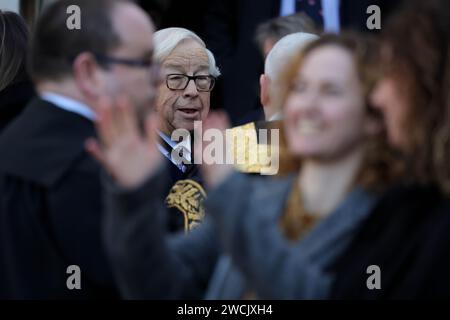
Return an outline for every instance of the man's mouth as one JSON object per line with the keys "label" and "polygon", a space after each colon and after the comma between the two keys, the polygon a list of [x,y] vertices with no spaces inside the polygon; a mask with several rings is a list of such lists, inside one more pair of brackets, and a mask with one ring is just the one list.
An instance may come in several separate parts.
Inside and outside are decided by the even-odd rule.
{"label": "man's mouth", "polygon": [[178,111],[180,111],[183,115],[184,116],[189,118],[193,118],[198,116],[200,112],[199,109],[193,108],[189,108],[185,107],[187,108],[179,108]]}

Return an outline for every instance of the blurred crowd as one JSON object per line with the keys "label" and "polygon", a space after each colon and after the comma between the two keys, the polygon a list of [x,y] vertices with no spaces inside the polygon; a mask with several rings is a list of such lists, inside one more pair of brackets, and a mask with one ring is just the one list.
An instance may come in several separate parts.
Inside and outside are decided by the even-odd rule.
{"label": "blurred crowd", "polygon": [[[45,7],[32,27],[17,13],[0,11],[0,299],[437,299],[450,297],[450,146],[450,2],[444,0],[378,1],[311,0],[277,1],[199,1],[57,0]],[[69,5],[79,7],[81,28],[68,28]],[[228,161],[218,155],[226,152]]]}

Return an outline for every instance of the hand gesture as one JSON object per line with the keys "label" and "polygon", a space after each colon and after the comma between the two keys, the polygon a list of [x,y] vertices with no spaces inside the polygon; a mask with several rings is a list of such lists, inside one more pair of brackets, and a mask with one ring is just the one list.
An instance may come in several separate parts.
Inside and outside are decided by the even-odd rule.
{"label": "hand gesture", "polygon": [[157,112],[153,112],[143,119],[145,132],[140,132],[136,113],[127,98],[122,97],[114,101],[108,98],[102,98],[98,107],[98,116],[95,123],[99,139],[91,138],[86,142],[86,148],[91,155],[99,161],[120,186],[127,188],[133,188],[138,186],[142,183],[157,170],[161,162],[161,155],[156,146],[156,130],[159,122]]}

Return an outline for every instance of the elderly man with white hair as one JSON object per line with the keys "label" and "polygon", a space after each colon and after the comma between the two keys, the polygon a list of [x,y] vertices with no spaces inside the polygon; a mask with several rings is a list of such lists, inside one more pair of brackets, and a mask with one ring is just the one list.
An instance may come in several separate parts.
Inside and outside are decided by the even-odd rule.
{"label": "elderly man with white hair", "polygon": [[157,102],[156,109],[162,116],[163,121],[161,131],[168,136],[176,129],[194,130],[194,121],[201,121],[207,117],[210,106],[210,94],[215,85],[215,80],[220,74],[215,62],[213,54],[206,48],[205,44],[196,34],[189,30],[181,28],[168,28],[157,31],[154,36],[155,50],[154,57],[156,61],[160,63],[163,81],[159,88],[159,98]]}
{"label": "elderly man with white hair", "polygon": [[210,94],[214,87],[215,80],[220,74],[213,55],[206,47],[202,39],[191,31],[183,28],[166,28],[156,32],[154,36],[155,51],[154,58],[160,64],[162,81],[158,89],[158,96],[155,108],[160,116],[161,121],[158,129],[159,139],[158,148],[168,161],[170,176],[166,190],[166,205],[170,208],[169,219],[169,231],[177,231],[181,229],[188,231],[199,224],[203,218],[203,211],[201,207],[201,200],[205,198],[205,192],[197,166],[193,164],[190,140],[181,135],[172,135],[176,129],[184,129],[188,132],[192,132],[194,128],[194,121],[203,121],[209,113],[210,105]]}

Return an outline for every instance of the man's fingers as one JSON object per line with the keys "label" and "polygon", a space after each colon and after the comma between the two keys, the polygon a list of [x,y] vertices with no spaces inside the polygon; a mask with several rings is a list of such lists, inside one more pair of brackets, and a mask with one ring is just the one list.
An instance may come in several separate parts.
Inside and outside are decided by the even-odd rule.
{"label": "man's fingers", "polygon": [[100,110],[104,110],[108,108],[109,106],[108,104],[110,103],[109,99],[105,96],[100,96],[98,100],[95,104],[97,112],[97,114]]}
{"label": "man's fingers", "polygon": [[97,116],[95,123],[99,136],[104,146],[110,146],[113,140],[114,136],[114,129],[113,131],[114,124],[112,120],[112,102],[109,97],[103,96],[105,97],[100,97],[98,105]]}
{"label": "man's fingers", "polygon": [[154,112],[149,112],[146,117],[145,122],[145,135],[148,142],[148,143],[152,144],[156,144],[158,140],[158,138],[157,131],[160,125],[160,117],[158,113]]}
{"label": "man's fingers", "polygon": [[121,97],[118,101],[119,112],[121,119],[122,130],[126,133],[135,135],[139,135],[139,131],[137,115],[134,109],[131,105],[127,97]]}
{"label": "man's fingers", "polygon": [[104,145],[108,147],[122,138],[128,135],[138,135],[139,132],[136,115],[127,98],[123,97],[118,98],[113,102],[109,97],[102,97],[99,103],[98,117],[97,118],[96,124],[99,135]]}
{"label": "man's fingers", "polygon": [[115,139],[122,137],[125,133],[124,130],[124,111],[127,107],[127,102],[125,97],[119,97],[114,100],[114,101],[111,106],[110,110],[111,116],[111,128],[112,138]]}
{"label": "man's fingers", "polygon": [[160,116],[155,112],[151,112],[146,116],[144,127],[145,125],[146,144],[151,152],[156,162],[162,160],[162,156],[158,149],[157,150],[158,136],[157,131],[160,126]]}
{"label": "man's fingers", "polygon": [[209,114],[207,118],[204,122],[203,127],[206,130],[211,128],[215,128],[224,131],[230,127],[230,122],[226,113],[222,111],[214,111]]}
{"label": "man's fingers", "polygon": [[107,147],[111,145],[113,141],[114,137],[112,117],[111,112],[111,108],[106,108],[108,109],[101,109],[97,114],[97,118],[95,122],[95,123],[99,137],[103,144],[103,145]]}

